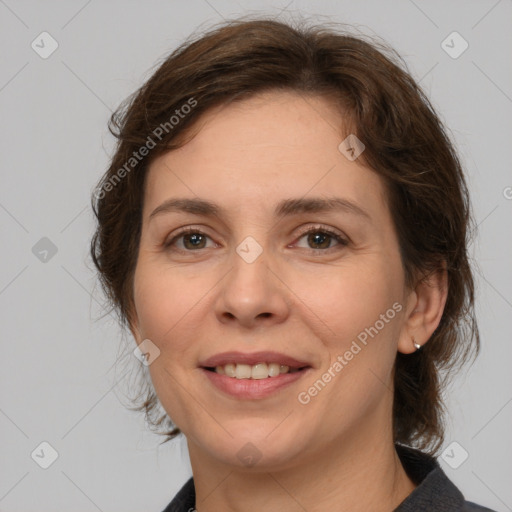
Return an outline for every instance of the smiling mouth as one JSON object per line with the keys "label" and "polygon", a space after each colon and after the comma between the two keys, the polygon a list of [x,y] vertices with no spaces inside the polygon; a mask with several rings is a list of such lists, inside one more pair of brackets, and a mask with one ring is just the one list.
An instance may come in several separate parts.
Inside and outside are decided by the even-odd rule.
{"label": "smiling mouth", "polygon": [[230,363],[214,367],[202,367],[206,370],[217,373],[217,374],[237,379],[247,379],[256,380],[270,378],[274,378],[284,374],[299,372],[311,367],[310,366],[296,367],[292,367],[276,363],[270,363],[262,362],[254,365],[239,363]]}

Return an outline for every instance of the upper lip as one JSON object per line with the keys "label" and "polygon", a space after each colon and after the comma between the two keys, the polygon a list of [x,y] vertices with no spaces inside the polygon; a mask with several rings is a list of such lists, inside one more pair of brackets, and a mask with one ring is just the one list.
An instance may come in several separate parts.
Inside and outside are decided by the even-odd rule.
{"label": "upper lip", "polygon": [[238,363],[252,365],[259,363],[277,363],[281,365],[285,365],[291,368],[300,368],[310,366],[309,363],[301,361],[282,353],[271,351],[264,351],[249,353],[234,351],[217,354],[199,363],[200,367],[210,368],[218,366],[223,366],[230,363]]}

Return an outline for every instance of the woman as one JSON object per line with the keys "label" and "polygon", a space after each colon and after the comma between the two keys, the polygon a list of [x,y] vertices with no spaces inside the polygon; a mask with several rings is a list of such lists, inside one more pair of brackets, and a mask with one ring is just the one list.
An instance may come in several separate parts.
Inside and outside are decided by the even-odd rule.
{"label": "woman", "polygon": [[431,105],[392,51],[380,43],[319,27],[297,27],[262,19],[231,22],[177,49],[112,118],[111,130],[119,139],[116,153],[93,199],[99,225],[90,248],[104,288],[137,343],[136,353],[152,379],[142,408],[152,423],[168,427],[167,441],[183,432],[187,441],[193,475],[165,511],[196,510],[200,512],[241,510],[454,511],[487,509],[467,501],[434,460],[443,442],[442,392],[447,372],[478,352],[479,338],[473,307],[473,279],[466,250],[471,219],[467,188],[457,155]]}

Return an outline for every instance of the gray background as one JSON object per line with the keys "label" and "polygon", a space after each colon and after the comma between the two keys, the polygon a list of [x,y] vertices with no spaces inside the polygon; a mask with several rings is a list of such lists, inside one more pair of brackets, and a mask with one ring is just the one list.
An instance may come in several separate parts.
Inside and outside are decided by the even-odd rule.
{"label": "gray background", "polygon": [[[512,385],[510,319],[512,314],[511,239],[512,200],[511,145],[512,125],[511,0],[451,1],[257,1],[207,0],[174,1],[0,1],[0,68],[1,158],[0,219],[1,232],[0,303],[2,333],[0,385],[0,511],[160,511],[191,474],[184,440],[158,447],[159,437],[147,430],[143,416],[124,409],[130,371],[139,362],[129,354],[123,371],[115,371],[114,362],[124,352],[121,335],[113,317],[102,318],[102,298],[87,251],[94,226],[89,204],[90,191],[106,167],[114,143],[105,126],[111,111],[149,76],[156,63],[194,30],[240,14],[266,12],[285,19],[298,13],[315,15],[316,21],[333,20],[357,25],[364,33],[380,35],[401,53],[451,130],[467,170],[480,234],[471,248],[477,266],[477,310],[482,336],[482,354],[474,365],[459,376],[449,391],[448,408],[451,413],[446,446],[456,440],[470,455],[456,470],[440,458],[441,466],[468,497],[500,511],[512,511],[511,462]],[[470,46],[458,59],[447,55],[440,43],[453,31],[458,31]],[[45,60],[30,45],[46,30],[60,46]],[[45,440],[58,452],[58,459],[45,470],[36,463],[51,455],[46,447],[32,452]],[[49,239],[58,252],[41,253],[49,244]]]}

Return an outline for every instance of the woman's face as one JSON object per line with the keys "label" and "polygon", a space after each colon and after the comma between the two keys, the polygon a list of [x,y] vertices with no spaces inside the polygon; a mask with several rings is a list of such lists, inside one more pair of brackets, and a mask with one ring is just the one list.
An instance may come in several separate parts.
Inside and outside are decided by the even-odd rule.
{"label": "woman's face", "polygon": [[[405,285],[398,242],[380,177],[339,149],[341,116],[327,99],[273,92],[215,109],[202,116],[199,134],[181,148],[157,158],[150,167],[145,192],[140,250],[134,280],[135,317],[132,326],[138,343],[148,338],[160,351],[148,369],[162,406],[188,439],[190,453],[230,465],[282,468],[304,461],[323,450],[389,434],[391,422],[393,364],[412,299]],[[221,362],[245,363],[244,355],[267,351],[255,363],[274,363],[266,367],[228,366],[220,375],[204,368],[208,359],[227,352],[242,353],[221,358]],[[267,375],[284,362],[287,355],[308,368],[265,378],[244,379],[238,377]],[[166,202],[176,199],[215,204],[216,215],[201,207],[156,209]],[[312,200],[331,201],[332,208],[315,208]]]}

